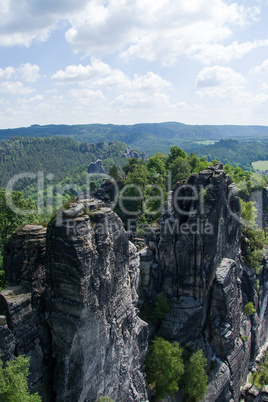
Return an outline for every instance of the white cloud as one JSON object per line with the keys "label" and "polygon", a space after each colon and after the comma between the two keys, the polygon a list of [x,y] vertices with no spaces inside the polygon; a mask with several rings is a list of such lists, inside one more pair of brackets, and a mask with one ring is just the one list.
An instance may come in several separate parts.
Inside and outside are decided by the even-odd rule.
{"label": "white cloud", "polygon": [[105,96],[103,94],[100,90],[96,91],[95,91],[88,89],[73,89],[68,91],[69,95],[73,98],[77,98],[77,101],[80,102],[100,102],[105,100]]}
{"label": "white cloud", "polygon": [[207,67],[202,69],[199,73],[196,80],[196,84],[197,90],[195,94],[203,101],[212,101],[217,100],[221,102],[226,102],[233,105],[238,103],[245,102],[249,96],[250,99],[251,95],[245,91],[246,80],[241,74],[234,71],[230,68],[219,66],[215,66],[213,67]]}
{"label": "white cloud", "polygon": [[[254,111],[263,110],[268,104],[268,94],[258,91],[258,89],[250,91],[246,85],[246,81],[242,75],[229,68],[217,66],[204,68],[199,72],[196,82],[197,90],[194,94],[201,100],[203,104],[210,108],[214,107],[215,113],[219,113],[220,108],[222,107],[224,119],[225,118],[231,114],[234,116],[237,109],[237,115],[242,117],[241,111],[241,107],[244,107],[244,111],[245,119],[254,114]],[[263,88],[262,91],[266,89]]]}
{"label": "white cloud", "polygon": [[11,66],[9,66],[4,69],[0,69],[0,79],[10,80],[12,78],[18,79],[25,82],[29,83],[33,83],[37,81],[40,77],[40,76],[39,72],[40,68],[37,64],[25,63],[27,64],[21,64],[18,68]]}
{"label": "white cloud", "polygon": [[19,45],[30,46],[33,40],[43,41],[47,39],[51,30],[55,28],[60,20],[62,20],[74,15],[76,12],[80,12],[89,0],[56,0],[48,0],[44,1],[34,0],[5,0],[0,2],[0,40],[1,46],[10,46]]}
{"label": "white cloud", "polygon": [[118,69],[114,69],[107,64],[93,57],[90,65],[84,66],[80,64],[76,65],[67,66],[65,70],[60,70],[53,74],[52,79],[54,82],[62,84],[77,84],[83,87],[92,88],[100,87],[113,88],[119,90],[126,90],[130,91],[138,89],[144,91],[160,91],[172,89],[172,84],[158,75],[152,72],[149,72],[141,76],[137,75],[131,80],[125,73]]}
{"label": "white cloud", "polygon": [[44,96],[40,94],[39,94],[35,95],[36,96],[30,98],[30,101],[33,102],[39,102],[44,100]]}
{"label": "white cloud", "polygon": [[9,66],[4,69],[0,68],[0,79],[8,79],[6,80],[10,79],[15,72],[15,71],[14,67]]}
{"label": "white cloud", "polygon": [[160,60],[164,66],[176,63],[181,56],[196,57],[204,63],[226,61],[240,57],[257,47],[267,46],[266,40],[242,43],[234,42],[228,46],[222,43],[232,37],[234,27],[244,27],[257,21],[260,11],[259,7],[247,7],[245,2],[238,3],[233,0],[226,1],[222,0],[146,0],[48,0],[44,1],[34,0],[6,0],[1,2],[0,9],[0,46],[9,46],[20,45],[29,46],[35,41],[43,41],[47,40],[52,30],[61,24],[66,24],[67,28],[65,36],[75,52],[79,52],[91,56],[101,56],[117,52],[123,59],[139,58],[151,61]]}
{"label": "white cloud", "polygon": [[[40,94],[38,94],[30,98],[17,98],[17,103],[22,104],[30,104],[28,103],[34,104],[38,104],[38,103],[43,101],[44,100],[44,96]],[[25,95],[24,93],[23,95]]]}
{"label": "white cloud", "polygon": [[23,86],[25,85],[19,81],[14,82],[10,81],[5,81],[0,83],[0,93],[4,93],[12,95],[27,95],[33,92],[35,90],[34,89],[27,87]]}
{"label": "white cloud", "polygon": [[248,99],[248,102],[253,106],[257,106],[265,104],[268,104],[268,95],[266,94],[261,93],[252,97],[252,99]]}
{"label": "white cloud", "polygon": [[68,90],[68,94],[67,98],[74,103],[74,107],[77,113],[81,113],[81,107],[88,105],[93,105],[92,113],[100,114],[94,106],[97,105],[100,110],[104,110],[111,115],[129,112],[134,109],[140,110],[142,114],[152,113],[153,108],[157,108],[158,113],[163,110],[163,106],[169,104],[170,96],[169,94],[173,88],[171,83],[160,76],[150,71],[142,75],[135,74],[131,78],[121,70],[113,68],[107,64],[95,58],[91,58],[91,64],[85,66],[81,64],[77,65],[67,66],[65,70],[59,70],[52,76],[52,80],[56,83],[72,85],[74,88]]}
{"label": "white cloud", "polygon": [[18,70],[19,73],[22,80],[28,83],[32,83],[37,81],[40,77],[39,71],[40,69],[39,65],[28,63],[24,64],[21,64]]}
{"label": "white cloud", "polygon": [[91,82],[102,77],[106,76],[111,74],[111,70],[110,66],[106,64],[95,58],[91,58],[91,65],[84,66],[80,64],[78,65],[73,65],[67,66],[65,70],[60,70],[55,73],[52,78],[55,82],[64,84],[68,83],[72,83],[84,81],[89,81]]}
{"label": "white cloud", "polygon": [[204,64],[208,64],[216,62],[221,62],[226,63],[232,60],[239,59],[253,50],[259,48],[268,46],[268,40],[255,40],[251,42],[249,41],[247,42],[239,43],[236,41],[227,46],[225,46],[218,44],[205,44],[200,46],[193,45],[188,51],[188,55],[195,58],[199,60]]}
{"label": "white cloud", "polygon": [[256,73],[267,72],[268,70],[268,59],[267,59],[263,61],[261,65],[257,66],[253,69],[252,70],[251,72]]}
{"label": "white cloud", "polygon": [[234,71],[230,68],[219,66],[212,67],[207,67],[202,69],[199,73],[196,80],[196,86],[201,88],[208,87],[219,87],[228,88],[234,86],[240,86],[245,83],[245,79],[241,74]]}
{"label": "white cloud", "polygon": [[190,50],[191,58],[197,53],[198,57],[202,58],[202,49],[231,37],[233,26],[244,26],[255,20],[259,12],[259,8],[249,8],[221,0],[187,0],[176,0],[155,0],[107,0],[106,3],[92,0],[88,4],[87,10],[80,15],[75,17],[71,20],[72,26],[66,33],[66,38],[76,52],[80,52],[90,55],[101,55],[120,51],[122,57],[126,59],[137,57],[151,61],[161,60],[163,64],[171,64],[177,61],[181,55],[188,55]]}
{"label": "white cloud", "polygon": [[226,88],[215,87],[205,88],[201,90],[196,91],[196,94],[200,99],[205,100],[218,100],[232,103],[230,102],[236,102],[240,103],[245,97],[244,88],[242,87],[231,86]]}
{"label": "white cloud", "polygon": [[146,90],[152,90],[156,91],[167,90],[171,89],[172,85],[171,83],[165,80],[157,74],[156,74],[152,72],[148,72],[148,73],[142,76],[135,75],[135,77],[131,85],[135,88]]}

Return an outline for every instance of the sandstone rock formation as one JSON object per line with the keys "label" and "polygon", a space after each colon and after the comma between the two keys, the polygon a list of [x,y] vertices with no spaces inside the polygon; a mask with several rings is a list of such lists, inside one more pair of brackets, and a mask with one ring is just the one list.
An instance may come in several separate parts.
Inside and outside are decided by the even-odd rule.
{"label": "sandstone rock formation", "polygon": [[143,152],[141,153],[134,150],[129,147],[127,147],[123,154],[122,153],[121,157],[130,159],[131,158],[141,159],[142,158],[146,159],[146,154]]}
{"label": "sandstone rock formation", "polygon": [[105,171],[102,165],[102,163],[101,159],[99,159],[95,162],[92,162],[88,165],[87,169],[88,173],[95,174],[105,174]]}
{"label": "sandstone rock formation", "polygon": [[[265,341],[268,325],[267,294],[267,267],[265,266],[259,278],[261,285],[260,294],[256,292],[256,276],[252,270],[243,264],[240,254],[240,239],[241,233],[240,218],[240,206],[236,188],[222,169],[222,164],[217,165],[197,174],[192,174],[186,183],[178,183],[169,196],[160,220],[159,230],[149,231],[146,240],[147,248],[141,252],[141,277],[142,281],[140,293],[144,301],[150,304],[160,292],[165,292],[171,306],[158,330],[158,334],[172,341],[179,341],[182,345],[189,344],[203,349],[211,367],[210,380],[205,401],[239,401],[240,387],[246,378],[250,361],[254,358],[258,349]],[[252,300],[258,312],[249,318],[243,311],[243,306]]]}
{"label": "sandstone rock formation", "polygon": [[[138,297],[136,292],[139,279],[139,258],[134,245],[130,242],[119,218],[108,208],[93,208],[99,203],[84,199],[84,203],[72,204],[49,224],[45,241],[45,229],[39,226],[26,227],[14,234],[7,247],[5,267],[10,286],[0,293],[0,314],[6,317],[7,327],[3,317],[3,324],[0,328],[1,339],[0,348],[5,349],[6,359],[13,355],[24,354],[31,356],[31,386],[42,384],[39,388],[43,394],[44,400],[69,401],[94,401],[99,395],[108,395],[116,400],[143,401],[147,399],[146,385],[142,369],[147,348],[147,324],[138,317],[136,306]],[[44,249],[46,243],[46,254]]]}
{"label": "sandstone rock formation", "polygon": [[46,229],[41,226],[28,225],[13,234],[6,248],[6,252],[4,258],[4,264],[6,276],[9,286],[0,293],[0,313],[6,317],[7,326],[5,328],[6,341],[2,338],[4,343],[13,336],[14,347],[8,348],[4,351],[4,358],[7,352],[9,356],[24,354],[31,357],[31,367],[30,384],[33,386],[40,382],[44,375],[44,369],[46,362],[46,357],[50,342],[49,335],[47,331],[48,327],[45,321],[45,271],[44,262],[46,242]]}

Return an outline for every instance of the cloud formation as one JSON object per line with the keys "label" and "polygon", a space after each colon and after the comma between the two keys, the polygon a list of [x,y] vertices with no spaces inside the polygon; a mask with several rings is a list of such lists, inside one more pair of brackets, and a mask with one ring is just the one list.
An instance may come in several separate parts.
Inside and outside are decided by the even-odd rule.
{"label": "cloud formation", "polygon": [[83,87],[92,88],[101,87],[110,88],[114,88],[118,90],[126,90],[131,91],[136,90],[140,90],[145,92],[157,90],[159,92],[172,89],[172,84],[158,75],[152,72],[149,72],[144,75],[134,75],[133,79],[129,78],[124,72],[118,69],[113,69],[112,67],[96,58],[91,58],[91,64],[84,66],[82,64],[67,66],[65,70],[60,70],[53,74],[52,79],[56,84],[76,84]]}
{"label": "cloud formation", "polygon": [[268,72],[268,59],[265,59],[262,63],[261,65],[257,66],[252,69],[252,72],[257,73],[257,74],[263,72]]}
{"label": "cloud formation", "polygon": [[199,73],[196,80],[196,87],[222,87],[239,86],[245,84],[245,79],[241,74],[234,71],[230,68],[221,66],[215,66],[211,67],[207,67],[202,69]]}
{"label": "cloud formation", "polygon": [[37,41],[45,41],[49,36],[51,30],[55,29],[59,21],[67,18],[82,10],[88,2],[88,0],[48,0],[44,1],[34,0],[5,0],[0,2],[0,40],[1,46],[8,46],[6,47],[17,45],[30,46],[34,40]]}
{"label": "cloud formation", "polygon": [[33,92],[35,90],[29,87],[25,87],[24,84],[19,81],[14,82],[10,81],[5,81],[0,83],[0,93],[4,93],[12,95],[27,95]]}
{"label": "cloud formation", "polygon": [[4,69],[0,69],[0,79],[8,79],[8,80],[12,78],[14,79],[18,79],[24,82],[30,83],[34,83],[35,82],[40,78],[40,73],[39,75],[40,68],[38,65],[29,63],[25,63],[16,68],[13,66],[9,66]]}
{"label": "cloud formation", "polygon": [[2,46],[9,46],[20,45],[29,46],[35,41],[43,41],[47,40],[51,32],[61,24],[66,23],[66,39],[72,47],[73,51],[90,56],[96,56],[100,57],[117,52],[125,60],[138,58],[150,61],[160,60],[163,65],[171,65],[177,62],[182,55],[192,58],[197,58],[204,63],[226,61],[239,57],[257,47],[268,45],[267,40],[242,43],[235,41],[226,45],[224,41],[231,38],[235,27],[243,27],[257,20],[260,12],[260,7],[247,7],[234,2],[227,2],[223,0],[176,0],[149,0],[145,1],[139,0],[48,0],[40,2],[39,0],[7,0],[0,5],[0,42]]}
{"label": "cloud formation", "polygon": [[222,0],[206,0],[198,1],[190,0],[186,2],[182,0],[161,0],[157,1],[149,0],[145,2],[140,0],[109,0],[105,2],[90,1],[83,15],[78,15],[71,20],[72,26],[66,33],[66,39],[71,45],[75,51],[90,55],[102,55],[118,52],[123,59],[139,58],[151,61],[159,60],[165,65],[176,63],[181,55],[198,58],[206,61],[206,55],[207,47],[215,46],[218,42],[222,42],[232,36],[232,28],[236,26],[244,26],[252,22],[257,18],[259,11],[257,7],[247,8],[236,3],[228,3]]}
{"label": "cloud formation", "polygon": [[245,123],[253,116],[252,121],[257,124],[267,122],[268,87],[267,82],[268,61],[263,58],[268,45],[268,36],[265,29],[268,16],[268,2],[259,0],[52,0],[0,0],[0,127],[37,123],[67,123],[106,122],[123,123],[174,120],[190,123]]}

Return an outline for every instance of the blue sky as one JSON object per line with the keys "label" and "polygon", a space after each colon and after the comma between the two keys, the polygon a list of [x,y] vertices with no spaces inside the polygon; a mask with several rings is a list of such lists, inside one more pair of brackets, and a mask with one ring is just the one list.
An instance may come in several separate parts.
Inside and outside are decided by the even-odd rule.
{"label": "blue sky", "polygon": [[268,0],[247,0],[234,2],[230,0],[49,0],[0,0],[0,128],[27,126],[34,124],[74,124],[97,123],[129,124],[147,122],[177,121],[189,124],[255,124],[268,125]]}

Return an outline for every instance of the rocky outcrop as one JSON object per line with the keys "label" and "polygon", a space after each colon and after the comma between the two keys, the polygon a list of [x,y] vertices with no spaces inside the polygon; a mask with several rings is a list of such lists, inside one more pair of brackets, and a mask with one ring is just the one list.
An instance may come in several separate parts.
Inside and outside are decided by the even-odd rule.
{"label": "rocky outcrop", "polygon": [[44,376],[46,363],[50,346],[50,336],[48,332],[48,327],[45,321],[45,284],[46,280],[44,262],[46,242],[46,230],[43,226],[27,225],[13,234],[7,245],[4,260],[4,264],[6,276],[9,286],[0,293],[0,313],[6,317],[6,326],[1,326],[0,330],[3,336],[2,342],[11,342],[11,346],[5,349],[4,356],[9,358],[23,354],[31,357],[30,375],[29,379],[31,387],[41,383]]}
{"label": "rocky outcrop", "polygon": [[95,162],[92,162],[88,165],[87,170],[88,173],[93,174],[105,174],[105,171],[102,165],[102,163],[101,159],[99,159]]}
{"label": "rocky outcrop", "polygon": [[131,159],[129,158],[142,159],[142,158],[146,159],[146,154],[143,152],[141,153],[134,150],[129,147],[126,148],[126,149],[121,156],[121,157]]}
{"label": "rocky outcrop", "polygon": [[74,401],[94,400],[101,395],[108,395],[117,400],[140,401],[146,400],[146,388],[143,375],[140,370],[145,356],[147,344],[147,325],[138,318],[135,306],[138,262],[134,247],[128,240],[119,218],[109,208],[102,208],[93,213],[90,217],[86,214],[77,217],[64,219],[61,226],[51,223],[48,228],[47,251],[46,261],[48,282],[47,307],[47,320],[51,328],[53,356],[56,362],[54,388],[58,401]]}
{"label": "rocky outcrop", "polygon": [[[149,230],[146,240],[147,248],[141,252],[141,294],[144,302],[152,305],[159,292],[166,292],[170,307],[158,330],[158,334],[172,341],[178,341],[183,345],[188,344],[198,348],[202,347],[209,362],[210,371],[209,384],[205,401],[239,401],[240,385],[245,381],[250,363],[265,340],[268,326],[267,319],[267,269],[265,265],[259,280],[261,284],[259,295],[256,291],[256,274],[242,262],[240,254],[240,239],[241,235],[240,218],[240,205],[236,188],[222,169],[222,165],[220,163],[197,174],[192,174],[186,183],[178,183],[170,193],[161,217],[159,230]],[[243,306],[251,300],[258,311],[252,317],[248,317],[243,310]]]}
{"label": "rocky outcrop", "polygon": [[10,286],[0,293],[1,334],[0,350],[4,350],[5,360],[23,354],[31,357],[30,376],[30,386],[35,387],[39,384],[39,389],[45,401],[93,401],[102,395],[108,395],[115,400],[146,401],[147,392],[143,369],[144,360],[147,349],[147,324],[138,317],[136,305],[138,300],[137,289],[139,282],[139,256],[134,245],[130,243],[121,221],[109,208],[102,207],[99,200],[91,200],[70,204],[69,208],[61,210],[48,226],[47,230],[40,226],[26,226],[12,236],[6,248],[5,269]]}
{"label": "rocky outcrop", "polygon": [[32,295],[25,288],[18,286],[8,287],[0,293],[0,313],[6,316],[8,328],[10,332],[9,334],[6,330],[3,335],[6,340],[11,339],[11,333],[14,338],[11,342],[14,346],[14,349],[8,348],[8,354],[17,355],[25,355],[31,357],[31,372],[29,380],[31,386],[36,385],[42,378],[44,374],[44,354],[41,347],[41,338],[39,332],[37,323],[38,319],[32,307]]}

